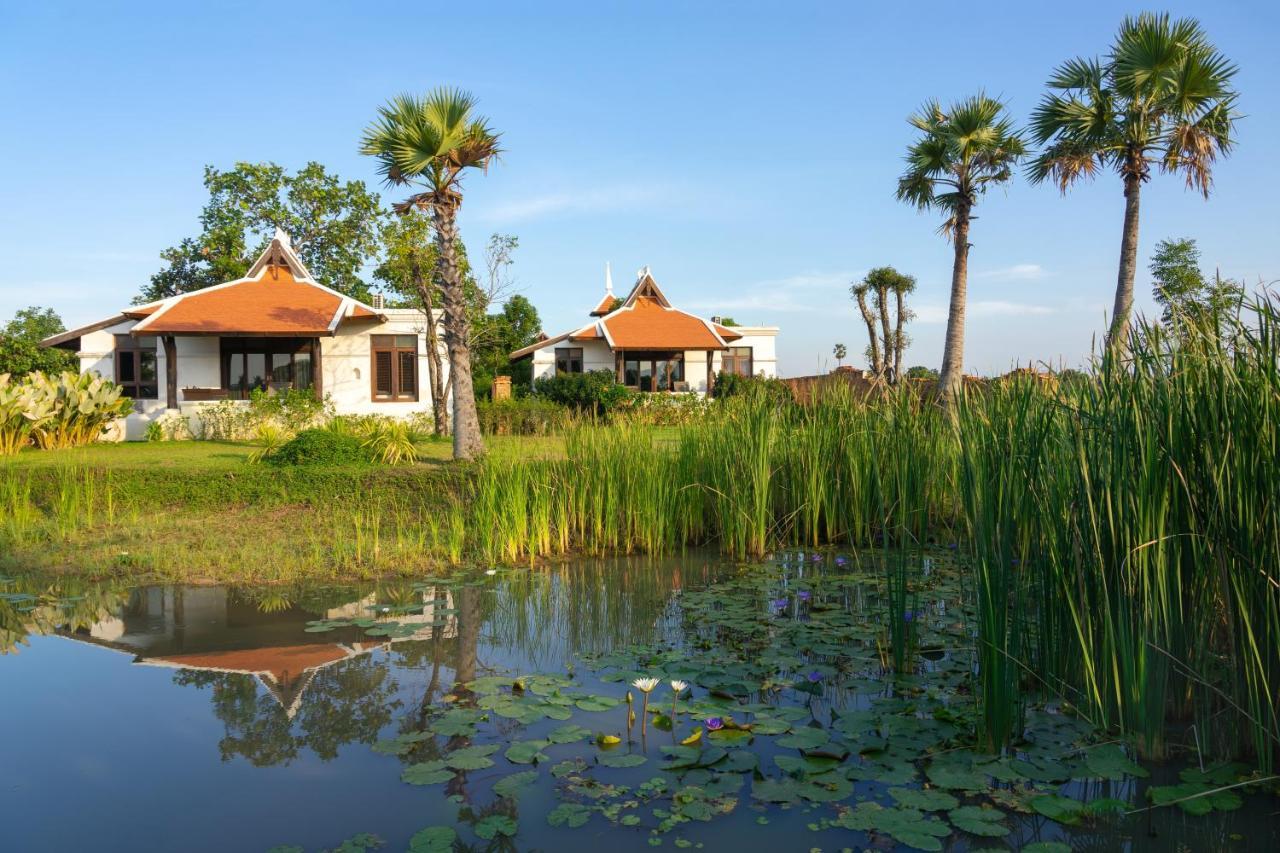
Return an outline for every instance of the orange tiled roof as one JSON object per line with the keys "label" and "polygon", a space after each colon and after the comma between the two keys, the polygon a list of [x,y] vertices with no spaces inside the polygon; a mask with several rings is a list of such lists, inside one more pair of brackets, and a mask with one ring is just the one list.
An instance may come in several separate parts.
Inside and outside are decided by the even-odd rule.
{"label": "orange tiled roof", "polygon": [[237,650],[214,651],[163,656],[151,659],[156,662],[197,669],[212,669],[253,674],[270,674],[277,683],[283,683],[298,677],[306,670],[336,662],[350,656],[348,651],[336,644],[308,644],[304,645]]}
{"label": "orange tiled roof", "polygon": [[614,348],[633,349],[720,349],[723,344],[706,321],[676,309],[665,308],[656,300],[647,296],[640,296],[628,307],[621,309],[600,321],[606,328]]}
{"label": "orange tiled roof", "polygon": [[591,312],[591,316],[602,316],[610,313],[613,309],[614,304],[620,300],[611,292],[605,295],[595,309]]}
{"label": "orange tiled roof", "polygon": [[[135,328],[136,333],[157,334],[233,334],[294,336],[313,336],[330,334],[344,300],[341,295],[310,282],[296,278],[288,266],[270,265],[255,279],[246,279],[183,295],[153,313]],[[367,307],[355,304],[349,316],[373,318],[379,316]]]}

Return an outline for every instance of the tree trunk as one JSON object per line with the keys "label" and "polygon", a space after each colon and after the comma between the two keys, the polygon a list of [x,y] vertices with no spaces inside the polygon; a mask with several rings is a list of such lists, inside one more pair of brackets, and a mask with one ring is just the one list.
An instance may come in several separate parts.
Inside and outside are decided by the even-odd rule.
{"label": "tree trunk", "polygon": [[437,435],[443,435],[449,432],[448,414],[446,407],[446,395],[443,377],[443,368],[437,332],[437,318],[434,307],[434,282],[428,284],[422,273],[419,260],[415,254],[412,264],[413,283],[419,295],[427,321],[426,338],[428,349],[428,367],[431,390],[434,428]]}
{"label": "tree trunk", "polygon": [[441,284],[444,318],[444,336],[449,355],[453,407],[453,446],[455,460],[470,460],[484,454],[484,445],[480,433],[472,382],[470,348],[470,326],[463,285],[457,259],[457,232],[456,221],[457,205],[444,202],[432,206],[437,250],[437,273]]}
{"label": "tree trunk", "polygon": [[1116,293],[1110,330],[1108,336],[1107,349],[1108,355],[1123,356],[1127,351],[1133,298],[1139,236],[1139,221],[1141,172],[1134,169],[1125,172],[1125,212]]}
{"label": "tree trunk", "polygon": [[871,370],[874,375],[879,376],[883,374],[883,365],[878,342],[874,319],[866,303],[865,292],[860,290],[855,292],[860,311],[867,326],[870,342],[869,348],[871,361]]}
{"label": "tree trunk", "polygon": [[944,403],[949,403],[963,385],[964,332],[967,290],[967,260],[969,245],[970,208],[968,204],[963,204],[957,209],[954,236],[954,258],[949,310],[942,367],[939,382],[939,387]]}
{"label": "tree trunk", "polygon": [[890,360],[894,345],[891,331],[888,307],[888,294],[886,288],[880,286],[877,290],[877,305],[881,323],[883,355],[883,372],[891,383],[896,382],[896,375],[890,375]]}
{"label": "tree trunk", "polygon": [[896,299],[896,327],[893,340],[894,351],[893,380],[896,385],[900,381],[902,360],[904,345],[903,329],[904,321],[904,292],[900,288],[895,291]]}

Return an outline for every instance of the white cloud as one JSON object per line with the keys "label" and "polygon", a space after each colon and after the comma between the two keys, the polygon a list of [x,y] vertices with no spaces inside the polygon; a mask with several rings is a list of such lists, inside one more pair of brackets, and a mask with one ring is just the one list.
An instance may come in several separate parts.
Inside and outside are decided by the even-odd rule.
{"label": "white cloud", "polygon": [[478,212],[481,218],[493,223],[508,223],[561,214],[578,214],[616,211],[647,207],[662,201],[670,202],[672,196],[669,190],[654,186],[623,186],[549,193],[504,202]]}
{"label": "white cloud", "polygon": [[860,277],[861,273],[845,271],[810,271],[783,278],[755,282],[737,290],[737,295],[724,298],[695,300],[681,305],[689,310],[722,312],[756,310],[790,313],[803,312],[831,312],[833,293],[846,293],[850,283]]}
{"label": "white cloud", "polygon": [[[1048,306],[999,300],[979,300],[969,302],[966,311],[966,317],[971,319],[991,317],[1032,316],[1050,315],[1056,310]],[[915,307],[917,321],[923,323],[941,323],[947,321],[948,305],[927,304]]]}
{"label": "white cloud", "polygon": [[1023,263],[995,269],[977,272],[972,276],[976,279],[995,281],[1027,281],[1044,279],[1048,274],[1041,265],[1032,263]]}

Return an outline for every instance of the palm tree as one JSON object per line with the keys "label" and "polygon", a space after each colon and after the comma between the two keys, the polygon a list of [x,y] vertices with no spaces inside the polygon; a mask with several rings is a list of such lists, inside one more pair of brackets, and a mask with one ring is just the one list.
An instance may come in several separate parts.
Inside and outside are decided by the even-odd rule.
{"label": "palm tree", "polygon": [[1060,66],[1046,84],[1051,90],[1032,114],[1031,132],[1038,143],[1047,147],[1029,164],[1028,177],[1035,183],[1052,179],[1064,193],[1075,181],[1095,175],[1100,168],[1114,168],[1124,181],[1125,211],[1115,299],[1107,351],[1120,353],[1126,348],[1133,297],[1139,234],[1140,190],[1156,163],[1165,172],[1183,174],[1188,188],[1197,188],[1208,198],[1212,181],[1212,167],[1219,154],[1228,154],[1233,144],[1235,92],[1230,87],[1236,68],[1210,44],[1198,21],[1148,13],[1125,19],[1106,60],[1073,59]]}
{"label": "palm tree", "polygon": [[1008,118],[1004,104],[981,93],[952,105],[946,112],[933,100],[908,121],[923,134],[907,149],[907,169],[898,182],[897,197],[923,210],[937,208],[947,216],[940,230],[954,242],[954,257],[947,329],[939,388],[945,402],[962,386],[962,377],[970,220],[978,199],[990,186],[1010,181],[1013,167],[1026,151],[1025,143]]}
{"label": "palm tree", "polygon": [[833,354],[837,360],[838,367],[841,367],[844,358],[847,354],[847,347],[842,343],[835,343],[833,350]]}
{"label": "palm tree", "polygon": [[401,95],[379,108],[379,117],[364,133],[361,152],[377,158],[379,171],[390,186],[423,186],[424,190],[395,205],[396,213],[405,214],[417,208],[431,212],[436,252],[436,273],[441,285],[444,336],[449,355],[453,402],[453,443],[455,459],[472,459],[484,452],[473,391],[470,350],[470,321],[458,256],[457,215],[462,202],[461,178],[467,168],[485,168],[500,153],[499,136],[474,110],[476,101],[468,92],[440,87],[423,97]]}

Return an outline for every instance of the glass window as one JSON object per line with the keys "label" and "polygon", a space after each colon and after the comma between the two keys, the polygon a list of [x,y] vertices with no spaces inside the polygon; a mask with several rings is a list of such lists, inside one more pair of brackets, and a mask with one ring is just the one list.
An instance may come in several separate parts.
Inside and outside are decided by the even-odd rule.
{"label": "glass window", "polygon": [[578,348],[567,347],[555,349],[556,367],[556,373],[583,373],[583,348]]}
{"label": "glass window", "polygon": [[732,373],[743,376],[753,376],[752,351],[751,347],[735,347],[727,349],[722,358],[722,373]]}
{"label": "glass window", "polygon": [[115,335],[115,380],[126,396],[136,400],[158,400],[158,372],[156,347],[158,342],[156,337],[145,337],[135,338],[129,335]]}
{"label": "glass window", "polygon": [[274,393],[287,388],[310,389],[314,387],[314,373],[311,361],[311,349],[315,343],[314,339],[294,338],[222,338],[220,342],[223,386],[230,398],[248,398],[255,388]]}
{"label": "glass window", "polygon": [[417,353],[418,336],[414,335],[373,335],[371,339],[371,398],[376,401],[414,401],[418,400]]}

